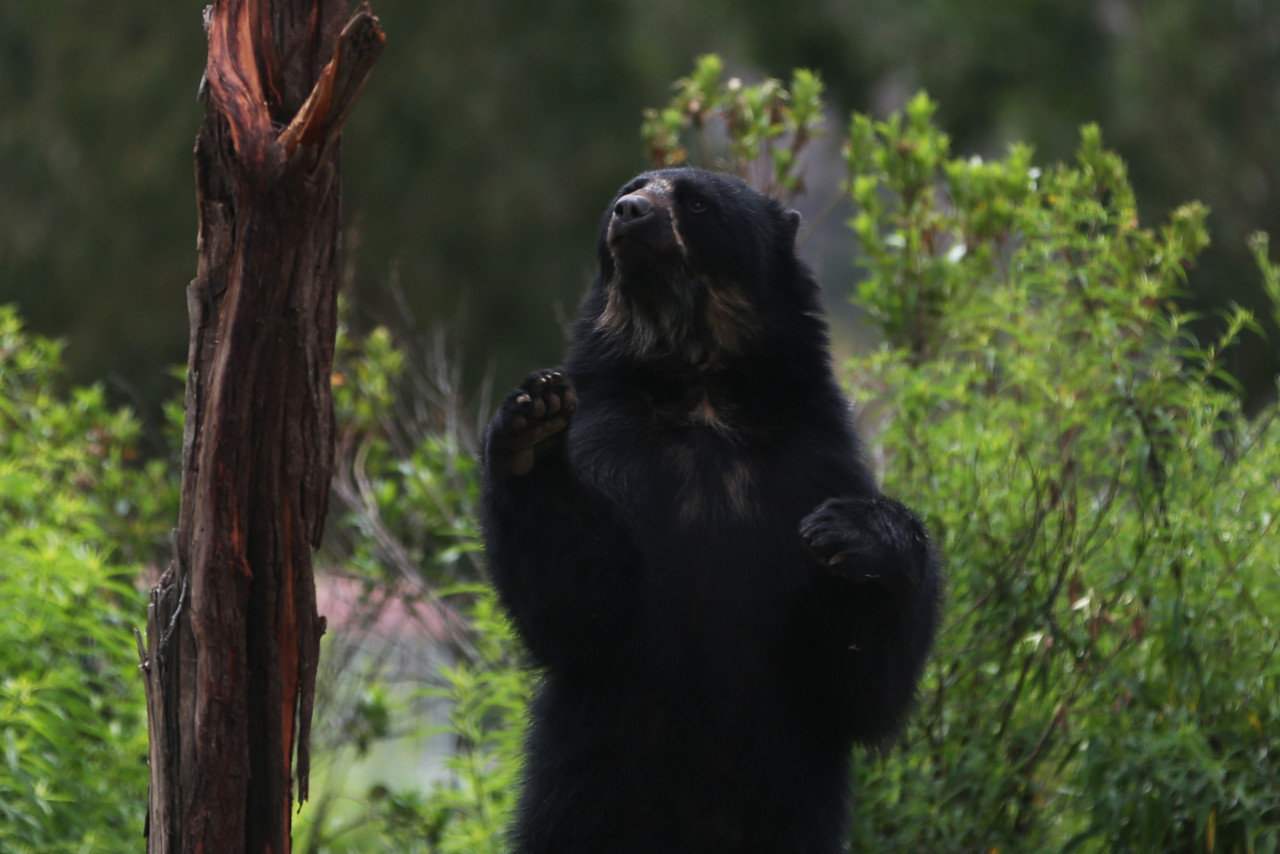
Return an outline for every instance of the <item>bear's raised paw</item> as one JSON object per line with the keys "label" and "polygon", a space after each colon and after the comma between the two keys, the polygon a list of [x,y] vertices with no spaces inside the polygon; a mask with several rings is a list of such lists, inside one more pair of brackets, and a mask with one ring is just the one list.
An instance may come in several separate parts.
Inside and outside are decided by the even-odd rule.
{"label": "bear's raised paw", "polygon": [[507,397],[490,427],[486,442],[488,464],[499,466],[509,474],[517,477],[527,475],[533,468],[535,461],[562,439],[576,405],[576,397],[572,384],[560,370],[551,369],[533,372]]}

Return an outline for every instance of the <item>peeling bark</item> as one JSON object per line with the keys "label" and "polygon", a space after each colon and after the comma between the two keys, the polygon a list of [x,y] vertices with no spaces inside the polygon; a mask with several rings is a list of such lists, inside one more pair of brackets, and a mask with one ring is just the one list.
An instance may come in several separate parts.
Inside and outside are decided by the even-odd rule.
{"label": "peeling bark", "polygon": [[345,23],[348,5],[340,0],[220,0],[205,12],[209,42],[206,113],[195,151],[199,222],[197,275],[187,290],[190,326],[181,506],[172,562],[152,592],[143,662],[149,718],[151,779],[147,829],[149,854],[289,852],[295,756],[299,801],[307,799],[310,719],[323,618],[317,614],[311,557],[324,527],[334,450],[330,379],[334,346],[341,218],[339,156],[341,127],[383,47],[384,35],[366,3]]}

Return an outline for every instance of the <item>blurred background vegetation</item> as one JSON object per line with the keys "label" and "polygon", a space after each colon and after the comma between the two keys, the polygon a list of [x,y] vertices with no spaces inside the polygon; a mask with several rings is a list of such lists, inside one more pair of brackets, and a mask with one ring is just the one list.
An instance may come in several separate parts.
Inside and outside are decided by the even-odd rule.
{"label": "blurred background vegetation", "polygon": [[[435,3],[379,0],[389,46],[346,133],[345,184],[353,299],[360,313],[399,325],[398,289],[417,320],[458,329],[470,380],[494,365],[500,385],[561,356],[563,317],[571,315],[591,273],[595,229],[604,199],[647,162],[635,135],[641,106],[666,102],[671,84],[701,52],[718,52],[732,73],[786,78],[795,66],[820,72],[835,122],[851,109],[884,115],[921,87],[935,96],[957,152],[992,155],[1019,139],[1050,161],[1071,154],[1079,125],[1095,120],[1128,163],[1144,216],[1159,217],[1193,197],[1210,206],[1212,243],[1189,280],[1197,305],[1209,313],[1231,301],[1260,305],[1244,236],[1254,228],[1280,233],[1280,21],[1272,0],[929,0],[681,2],[661,0]],[[67,0],[0,7],[0,302],[15,302],[35,331],[65,337],[71,377],[109,380],[108,394],[137,403],[147,423],[174,386],[164,369],[186,358],[185,285],[193,275],[195,230],[191,151],[201,112],[195,96],[204,61],[200,1],[99,4],[92,15]],[[1254,405],[1271,391],[1277,357],[1258,341],[1232,356]],[[819,266],[832,303],[843,303],[856,277],[846,252]]]}

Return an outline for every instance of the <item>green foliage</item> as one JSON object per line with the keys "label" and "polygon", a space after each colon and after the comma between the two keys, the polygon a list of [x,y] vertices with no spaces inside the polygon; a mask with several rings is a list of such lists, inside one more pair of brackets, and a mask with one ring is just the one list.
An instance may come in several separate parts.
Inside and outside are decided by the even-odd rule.
{"label": "green foliage", "polygon": [[515,638],[490,589],[459,590],[469,597],[468,615],[477,645],[471,659],[442,671],[443,683],[427,692],[446,701],[450,709],[446,731],[456,739],[456,752],[447,759],[450,778],[424,798],[389,795],[382,811],[388,840],[397,851],[420,851],[426,854],[502,854],[506,849],[503,842],[517,788],[525,708],[531,692],[531,677],[519,665]]}
{"label": "green foliage", "polygon": [[143,597],[133,584],[139,575],[138,561],[149,555],[172,509],[173,491],[164,481],[162,463],[139,469],[131,464],[138,425],[129,413],[107,407],[100,388],[77,388],[62,394],[61,345],[24,332],[12,308],[0,306],[0,829],[0,850],[19,852],[85,852],[137,850],[142,826],[147,781],[145,708],[131,626],[138,621]]}
{"label": "green foliage", "polygon": [[[345,323],[340,327],[334,377],[334,395],[339,431],[333,514],[327,535],[326,562],[361,580],[368,592],[368,620],[376,623],[383,593],[440,616],[448,633],[420,654],[434,658],[429,673],[400,677],[382,659],[347,655],[332,641],[325,657],[341,661],[320,686],[317,751],[322,781],[298,828],[301,851],[342,852],[389,850],[427,854],[498,854],[516,781],[524,707],[530,690],[530,676],[517,666],[515,641],[488,588],[474,584],[478,577],[476,431],[438,337],[423,347],[399,345],[383,326],[359,336]],[[406,737],[446,736],[443,778],[437,783],[389,781],[375,771],[363,789],[346,788],[341,773],[325,774],[349,752],[357,763],[378,745]],[[358,696],[344,709],[334,698],[345,690]],[[445,710],[440,723],[430,723],[437,709]]]}
{"label": "green foliage", "polygon": [[1273,263],[1269,258],[1269,236],[1263,232],[1254,232],[1249,239],[1249,246],[1255,261],[1262,275],[1262,282],[1263,290],[1271,304],[1273,316],[1278,327],[1280,327],[1280,264]]}
{"label": "green foliage", "polygon": [[1121,159],[1103,149],[1097,127],[1084,128],[1076,163],[1037,169],[1021,145],[997,162],[951,158],[947,137],[932,125],[933,104],[919,95],[902,114],[881,122],[855,115],[847,154],[865,277],[858,294],[884,332],[885,345],[853,366],[855,390],[883,422],[877,440],[890,490],[922,509],[947,558],[951,587],[946,626],[923,687],[921,709],[899,752],[860,765],[856,842],[890,850],[1275,851],[1280,832],[1276,733],[1280,733],[1280,673],[1274,615],[1280,613],[1279,434],[1274,411],[1244,423],[1222,357],[1254,323],[1242,309],[1229,314],[1222,339],[1200,346],[1186,332],[1189,318],[1176,307],[1187,270],[1207,243],[1204,207],[1186,204],[1158,231],[1141,228]]}
{"label": "green foliage", "polygon": [[[802,153],[822,124],[822,81],[814,71],[796,69],[789,88],[771,78],[754,85],[746,85],[737,77],[722,82],[723,64],[716,54],[699,57],[692,75],[677,82],[675,95],[667,108],[645,110],[642,133],[655,166],[661,168],[683,165],[691,161],[685,138],[691,130],[698,163],[706,168],[730,172],[758,185],[764,192],[785,197],[804,192],[805,186],[799,170]],[[723,124],[727,149],[716,153],[707,129],[714,124]]]}
{"label": "green foliage", "polygon": [[339,331],[335,360],[333,390],[338,431],[334,497],[341,514],[330,522],[328,538],[336,559],[366,579],[381,581],[400,579],[444,585],[476,579],[476,568],[465,558],[476,549],[475,496],[477,492],[474,431],[465,416],[465,406],[458,392],[460,377],[444,366],[442,350],[414,360],[396,346],[388,329],[379,326],[363,337],[353,334],[344,322]]}
{"label": "green foliage", "polygon": [[[438,662],[432,679],[416,684],[411,695],[428,703],[406,702],[396,695],[398,680],[390,674],[346,668],[339,678],[360,683],[363,693],[357,711],[346,719],[357,724],[321,744],[321,766],[331,766],[341,752],[355,746],[358,757],[366,756],[376,740],[394,739],[406,735],[443,736],[444,774],[435,784],[386,782],[375,771],[365,789],[333,788],[334,780],[323,781],[316,803],[307,806],[294,829],[299,851],[339,854],[370,851],[396,851],[408,854],[501,854],[516,791],[525,709],[531,690],[532,677],[518,664],[518,648],[507,621],[500,612],[490,590],[480,586],[462,586],[438,593],[467,623],[468,652],[453,664]],[[423,724],[440,702],[446,711],[442,722]],[[333,692],[332,676],[322,691]]]}

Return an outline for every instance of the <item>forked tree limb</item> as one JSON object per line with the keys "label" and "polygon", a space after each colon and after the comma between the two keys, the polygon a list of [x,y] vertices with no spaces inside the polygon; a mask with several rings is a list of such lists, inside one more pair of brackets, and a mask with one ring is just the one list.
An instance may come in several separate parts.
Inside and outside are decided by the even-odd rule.
{"label": "forked tree limb", "polygon": [[[304,103],[277,138],[267,104],[280,97],[274,86],[274,61],[262,59],[270,55],[271,29],[266,18],[268,0],[229,0],[215,8],[208,22],[209,52],[206,79],[221,112],[229,121],[234,144],[243,161],[264,163],[272,152],[291,159],[300,145],[315,148],[323,155],[333,145],[384,47],[385,37],[367,2],[358,8],[340,33],[333,54]],[[279,153],[270,151],[273,142],[281,147]]]}
{"label": "forked tree limb", "polygon": [[183,450],[182,496],[173,560],[152,593],[143,666],[147,685],[151,771],[148,819],[149,853],[289,852],[295,757],[299,799],[307,798],[310,723],[323,619],[317,613],[311,554],[322,534],[335,451],[330,383],[334,343],[341,220],[338,145],[342,127],[383,45],[383,34],[366,4],[346,23],[346,0],[219,0],[207,13],[208,50],[206,119],[196,141],[199,270],[187,293],[191,327]]}
{"label": "forked tree limb", "polygon": [[324,160],[365,84],[374,64],[385,46],[385,37],[366,2],[357,11],[341,32],[332,60],[326,66],[314,88],[293,120],[278,139],[286,157],[292,157],[299,145],[319,149],[318,160]]}

